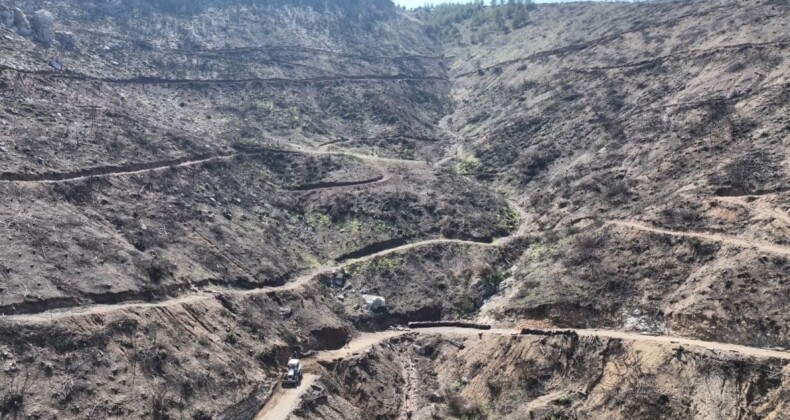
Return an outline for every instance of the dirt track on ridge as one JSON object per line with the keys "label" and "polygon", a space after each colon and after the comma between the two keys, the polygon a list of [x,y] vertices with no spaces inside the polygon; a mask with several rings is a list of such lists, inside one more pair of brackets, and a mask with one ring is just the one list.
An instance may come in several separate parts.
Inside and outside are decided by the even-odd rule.
{"label": "dirt track on ridge", "polygon": [[609,221],[608,224],[657,234],[678,237],[683,237],[694,238],[717,242],[743,248],[752,248],[775,254],[784,255],[790,255],[790,247],[781,246],[781,245],[753,242],[738,238],[719,234],[680,231],[676,231],[652,227],[638,222],[624,221]]}

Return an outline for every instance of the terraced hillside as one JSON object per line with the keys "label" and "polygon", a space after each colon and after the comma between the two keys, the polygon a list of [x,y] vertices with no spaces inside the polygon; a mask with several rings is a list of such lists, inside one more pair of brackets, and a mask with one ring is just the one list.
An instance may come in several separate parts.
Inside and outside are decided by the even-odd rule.
{"label": "terraced hillside", "polygon": [[[0,417],[19,418],[484,418],[783,418],[788,400],[788,328],[790,137],[788,98],[790,3],[781,0],[563,4],[559,5],[443,6],[406,12],[387,0],[327,2],[308,0],[70,1],[0,1],[0,352]],[[309,375],[297,390],[282,390],[278,384],[282,363],[295,353],[302,355]],[[397,328],[410,322],[461,319],[495,325],[492,331],[440,328],[408,332]]]}

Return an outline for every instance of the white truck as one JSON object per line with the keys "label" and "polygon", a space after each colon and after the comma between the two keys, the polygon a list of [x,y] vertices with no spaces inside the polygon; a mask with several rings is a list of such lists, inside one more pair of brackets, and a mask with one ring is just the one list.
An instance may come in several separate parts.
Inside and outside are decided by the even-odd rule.
{"label": "white truck", "polygon": [[282,385],[284,387],[297,387],[301,382],[303,376],[300,361],[300,359],[289,359],[287,367],[287,372],[283,374]]}

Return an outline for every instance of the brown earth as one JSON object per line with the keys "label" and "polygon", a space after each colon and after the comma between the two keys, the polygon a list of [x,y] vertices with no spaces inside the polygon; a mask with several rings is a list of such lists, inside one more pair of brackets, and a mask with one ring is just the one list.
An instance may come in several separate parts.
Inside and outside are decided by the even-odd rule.
{"label": "brown earth", "polygon": [[[54,17],[55,40],[50,46],[0,26],[0,403],[1,418],[253,418],[263,407],[302,418],[785,418],[789,391],[785,352],[769,349],[789,347],[790,214],[789,3],[785,0],[598,3],[400,10],[387,1],[240,0],[32,2],[5,0],[0,7],[47,8]],[[462,318],[509,328],[578,328],[576,335],[546,337],[441,330],[410,333],[383,331],[406,322]],[[283,362],[293,354],[318,351],[305,387],[284,397],[276,384]],[[384,297],[383,308],[367,308],[363,294]],[[48,64],[54,56],[66,67],[59,73]]]}

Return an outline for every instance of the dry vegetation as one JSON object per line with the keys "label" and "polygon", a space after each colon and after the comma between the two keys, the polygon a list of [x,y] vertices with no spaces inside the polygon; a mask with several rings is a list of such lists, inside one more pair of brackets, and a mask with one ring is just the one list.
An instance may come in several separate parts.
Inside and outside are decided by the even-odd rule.
{"label": "dry vegetation", "polygon": [[[406,12],[387,1],[244,0],[35,2],[1,1],[0,39],[0,365],[0,418],[251,418],[274,389],[281,365],[291,354],[338,348],[362,331],[379,331],[411,321],[462,319],[513,326],[603,328],[680,336],[766,348],[790,347],[790,214],[790,116],[788,86],[790,5],[786,0],[544,4],[520,1],[435,6]],[[784,418],[790,386],[784,361],[661,343],[573,336],[402,335],[357,356],[310,366],[321,376],[295,414],[302,418]],[[46,7],[53,16],[52,40],[21,32],[13,7],[31,16],[33,6]],[[385,307],[366,307],[367,294],[385,298]]]}

